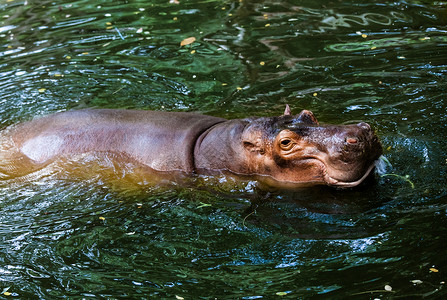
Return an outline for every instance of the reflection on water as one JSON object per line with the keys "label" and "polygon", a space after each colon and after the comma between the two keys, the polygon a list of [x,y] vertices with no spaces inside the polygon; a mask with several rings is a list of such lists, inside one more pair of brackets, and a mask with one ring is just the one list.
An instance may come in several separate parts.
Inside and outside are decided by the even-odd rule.
{"label": "reflection on water", "polygon": [[[182,185],[154,186],[143,182],[139,192],[131,192],[126,184],[106,182],[100,166],[96,176],[74,179],[43,172],[15,181],[1,180],[0,187],[2,213],[0,217],[0,289],[5,297],[28,298],[190,298],[205,297],[255,299],[281,296],[291,299],[321,295],[332,298],[445,297],[447,260],[440,253],[446,246],[447,193],[445,188],[447,175],[446,112],[446,4],[438,1],[352,1],[338,2],[316,1],[137,1],[121,2],[85,1],[13,1],[0,3],[0,111],[2,127],[54,112],[85,107],[106,107],[196,111],[231,118],[253,115],[278,115],[288,102],[295,113],[305,108],[313,111],[323,123],[341,123],[362,120],[372,124],[380,135],[390,167],[358,188],[347,190],[316,188],[290,191],[265,189],[254,182],[242,182],[223,177],[196,177]],[[179,45],[187,37],[196,37],[196,42],[186,46]]]}

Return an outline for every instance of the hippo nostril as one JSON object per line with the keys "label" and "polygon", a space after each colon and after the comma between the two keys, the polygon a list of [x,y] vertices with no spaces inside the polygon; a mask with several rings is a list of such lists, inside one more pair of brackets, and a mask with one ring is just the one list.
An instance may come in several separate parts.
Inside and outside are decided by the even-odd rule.
{"label": "hippo nostril", "polygon": [[368,124],[364,122],[361,122],[357,124],[358,126],[365,130],[371,131],[369,130],[371,130],[371,126]]}
{"label": "hippo nostril", "polygon": [[355,138],[347,138],[346,141],[348,144],[357,144],[358,142],[359,141]]}

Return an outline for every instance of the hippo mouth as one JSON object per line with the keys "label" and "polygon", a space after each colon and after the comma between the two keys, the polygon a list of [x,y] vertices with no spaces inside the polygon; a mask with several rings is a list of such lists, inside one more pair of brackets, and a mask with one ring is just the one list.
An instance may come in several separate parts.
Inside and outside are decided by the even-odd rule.
{"label": "hippo mouth", "polygon": [[325,181],[327,185],[341,187],[346,187],[346,188],[350,187],[354,187],[358,185],[366,179],[376,167],[377,161],[374,161],[366,170],[362,176],[358,179],[353,181],[346,181],[334,178],[327,172],[326,166],[325,165],[324,176],[324,181]]}
{"label": "hippo mouth", "polygon": [[[369,165],[356,172],[356,175],[344,173],[344,179],[342,176],[338,177],[334,174],[330,174],[329,170],[333,169],[320,158],[312,157],[303,160],[306,164],[314,166],[310,168],[314,171],[308,172],[313,174],[313,176],[307,178],[307,180],[289,180],[282,178],[276,178],[269,176],[267,176],[272,179],[278,184],[285,187],[306,187],[314,185],[325,185],[334,187],[345,188],[355,187],[364,181],[372,172],[377,166],[380,171],[380,159],[375,160]],[[266,176],[260,174],[255,174],[259,176]],[[343,173],[341,170],[339,173]]]}

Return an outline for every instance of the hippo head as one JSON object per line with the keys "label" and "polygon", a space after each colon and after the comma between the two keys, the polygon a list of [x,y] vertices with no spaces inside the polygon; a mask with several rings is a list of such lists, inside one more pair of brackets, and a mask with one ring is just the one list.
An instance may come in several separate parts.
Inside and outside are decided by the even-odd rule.
{"label": "hippo head", "polygon": [[270,118],[262,118],[251,121],[242,134],[242,142],[255,173],[268,175],[279,182],[295,184],[297,183],[320,184],[343,187],[350,187],[355,186],[362,182],[374,168],[376,161],[382,153],[382,148],[378,138],[367,123],[361,123],[349,125],[320,125],[311,111],[303,110],[299,115],[291,115],[288,106],[283,116]]}

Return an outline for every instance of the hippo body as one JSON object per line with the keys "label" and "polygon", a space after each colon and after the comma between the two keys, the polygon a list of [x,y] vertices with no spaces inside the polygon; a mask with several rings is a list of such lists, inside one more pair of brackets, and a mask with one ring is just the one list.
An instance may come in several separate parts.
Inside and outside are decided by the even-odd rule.
{"label": "hippo body", "polygon": [[99,152],[109,152],[125,155],[157,171],[179,171],[194,172],[193,152],[196,140],[203,132],[212,126],[226,120],[221,118],[181,112],[176,113],[147,111],[100,109],[69,111],[52,115],[19,125],[14,131],[12,136],[15,144],[21,151],[25,155],[37,163],[44,164],[58,156],[78,153]]}
{"label": "hippo body", "polygon": [[16,176],[26,174],[24,168],[31,172],[44,167],[61,158],[84,153],[106,153],[132,160],[153,170],[163,172],[171,172],[180,171],[186,173],[210,174],[226,172],[241,175],[260,176],[279,183],[304,184],[324,184],[338,186],[355,186],[369,174],[382,151],[380,143],[368,124],[362,123],[355,125],[319,125],[312,113],[304,110],[298,115],[292,116],[287,108],[283,116],[276,117],[237,119],[231,120],[192,113],[102,109],[88,109],[85,110],[62,112],[23,123],[9,130],[6,134],[11,141],[14,154],[9,156],[11,161],[5,164],[9,168],[0,168],[1,173],[14,177],[11,165],[20,160],[22,167]]}

